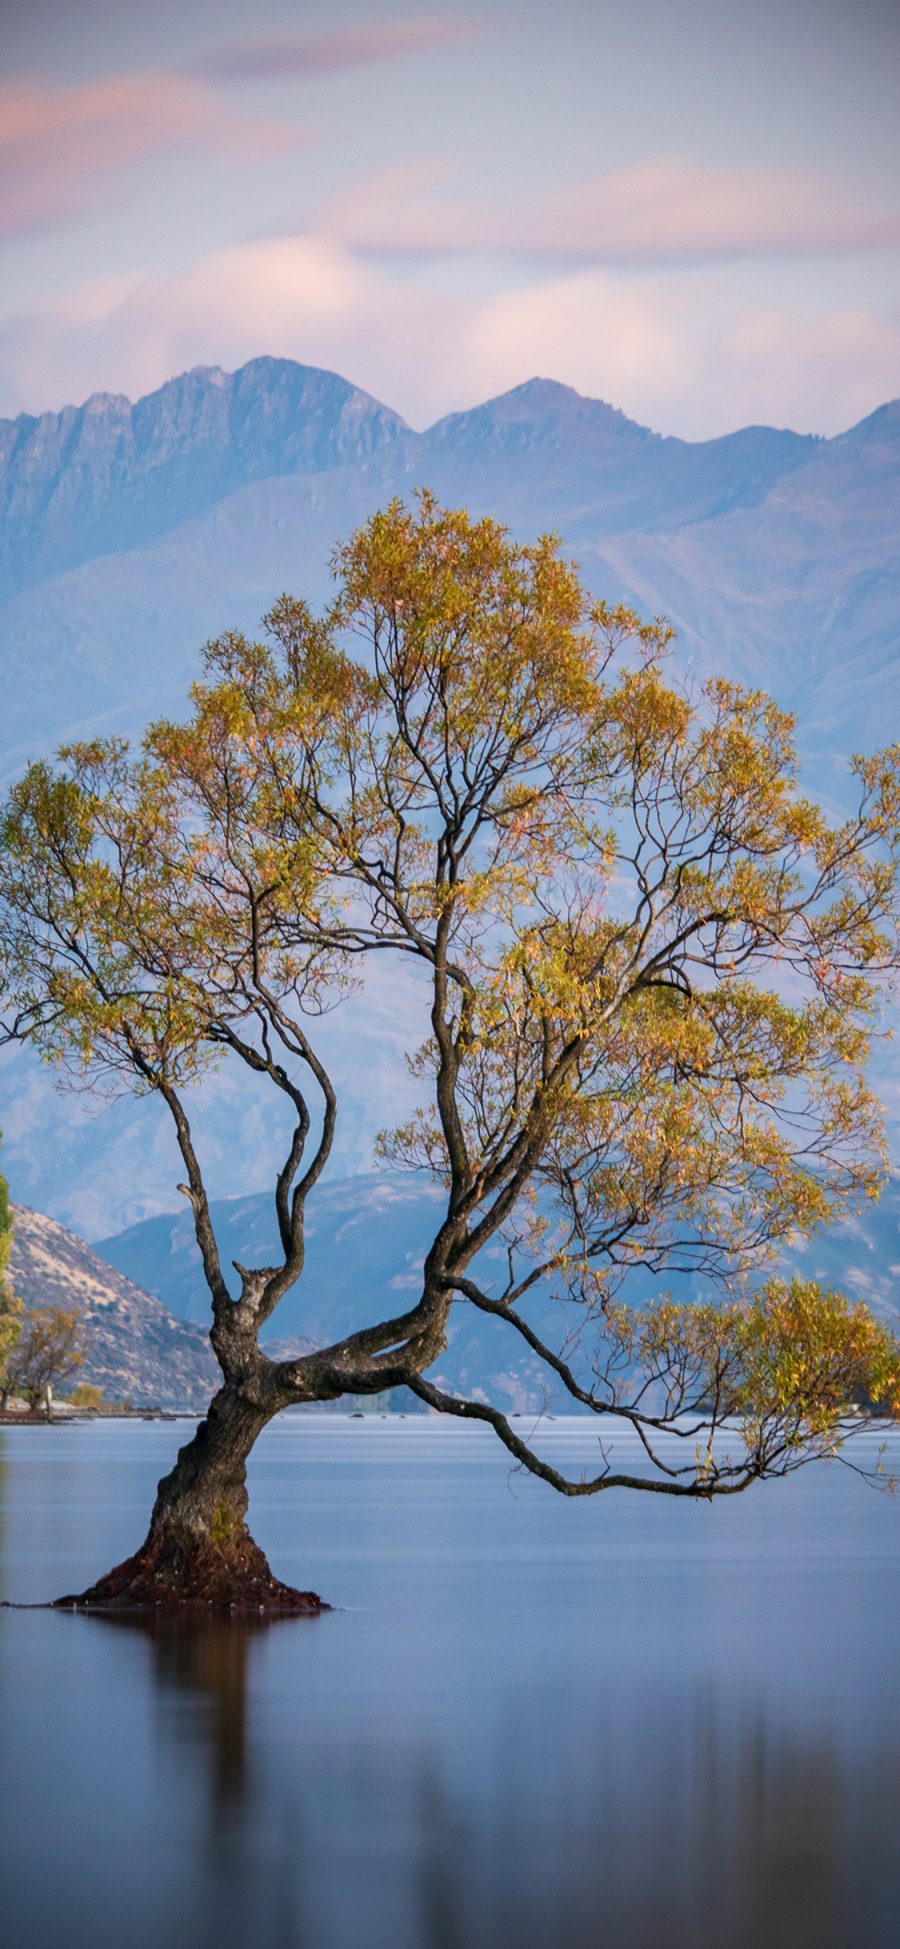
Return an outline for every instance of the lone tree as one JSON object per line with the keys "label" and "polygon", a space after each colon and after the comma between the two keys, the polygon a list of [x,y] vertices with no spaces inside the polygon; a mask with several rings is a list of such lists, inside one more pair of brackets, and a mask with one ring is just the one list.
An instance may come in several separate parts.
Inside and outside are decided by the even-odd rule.
{"label": "lone tree", "polygon": [[[900,798],[898,752],[855,762],[860,809],[837,826],[797,791],[790,720],[764,696],[717,680],[690,694],[671,672],[668,629],[590,600],[552,538],[518,548],[497,524],[442,510],[425,494],[414,510],[392,503],[335,554],[336,600],[323,619],[284,596],[266,619],[263,643],[229,633],[208,646],[189,721],[152,725],[136,758],[118,741],[70,745],[55,766],[35,764],[11,793],[2,829],[5,1031],[79,1072],[162,1097],[174,1122],[207,1285],[222,1387],[160,1488],[142,1548],[76,1601],[95,1605],[171,1601],[298,1609],[320,1601],[279,1584],[246,1529],[245,1461],[259,1433],[280,1408],[405,1385],[433,1409],[488,1423],[520,1464],[569,1496],[623,1489],[697,1499],[731,1494],[839,1449],[863,1397],[887,1414],[900,1408],[900,1347],[864,1309],[808,1283],[755,1279],[781,1243],[877,1191],[881,1131],[862,1068],[877,1008],[877,978],[897,962],[894,893]],[[305,1214],[332,1148],[338,1102],[316,1045],[316,1018],[344,995],[370,955],[395,956],[419,970],[429,1034],[414,1059],[422,1108],[382,1140],[383,1161],[430,1172],[445,1190],[415,1305],[311,1353],[275,1361],[259,1348],[260,1330],[303,1271]],[[234,1294],[226,1283],[186,1104],[192,1087],[225,1054],[268,1085],[288,1116],[284,1160],[273,1187],[280,1242],[277,1264],[237,1268]],[[458,1304],[482,1309],[542,1361],[603,1431],[625,1421],[648,1451],[643,1473],[616,1473],[601,1442],[594,1476],[569,1481],[488,1402],[452,1396],[427,1379]],[[705,1280],[702,1302],[622,1304],[621,1280],[632,1271]],[[537,1333],[531,1302],[548,1287],[561,1299],[558,1343]],[[498,1288],[480,1271],[492,1240],[507,1268]]]}
{"label": "lone tree", "polygon": [[79,1309],[49,1304],[30,1308],[19,1338],[10,1358],[8,1371],[11,1385],[24,1394],[30,1408],[34,1411],[45,1405],[50,1419],[51,1390],[60,1382],[70,1377],[84,1362],[84,1321]]}

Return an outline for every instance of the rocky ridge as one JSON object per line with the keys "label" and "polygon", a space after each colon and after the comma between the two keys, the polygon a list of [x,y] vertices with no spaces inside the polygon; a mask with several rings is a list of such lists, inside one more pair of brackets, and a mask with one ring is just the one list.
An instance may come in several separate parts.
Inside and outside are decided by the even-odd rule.
{"label": "rocky ridge", "polygon": [[408,432],[401,418],[337,375],[282,360],[260,358],[231,375],[218,368],[195,368],[133,404],[123,395],[96,393],[80,406],[0,422],[0,597],[98,556],[146,544],[253,481],[271,476],[312,472],[365,461],[380,447],[396,448]]}
{"label": "rocky ridge", "polygon": [[76,1377],[100,1386],[109,1400],[130,1400],[134,1405],[204,1409],[214,1388],[218,1369],[204,1333],[198,1327],[177,1319],[159,1299],[147,1293],[97,1255],[82,1239],[51,1219],[19,1205],[13,1207],[14,1226],[9,1266],[10,1283],[27,1308],[48,1305],[77,1307],[85,1321],[86,1358]]}

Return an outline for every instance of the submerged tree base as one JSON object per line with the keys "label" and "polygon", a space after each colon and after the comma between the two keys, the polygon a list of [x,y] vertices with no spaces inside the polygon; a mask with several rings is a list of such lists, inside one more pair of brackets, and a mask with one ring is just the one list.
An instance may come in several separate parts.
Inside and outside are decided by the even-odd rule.
{"label": "submerged tree base", "polygon": [[316,1593],[294,1589],[275,1578],[264,1554],[246,1531],[240,1538],[221,1542],[185,1531],[151,1534],[139,1550],[80,1594],[61,1597],[50,1607],[60,1609],[121,1610],[160,1609],[175,1613],[206,1611],[288,1614],[314,1614],[330,1608]]}

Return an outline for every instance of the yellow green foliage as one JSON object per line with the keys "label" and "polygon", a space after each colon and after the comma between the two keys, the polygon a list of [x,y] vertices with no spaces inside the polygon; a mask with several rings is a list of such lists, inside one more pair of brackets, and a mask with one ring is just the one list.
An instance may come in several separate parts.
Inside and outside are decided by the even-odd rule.
{"label": "yellow green foliage", "polygon": [[95,1412],[109,1405],[100,1386],[89,1382],[80,1382],[70,1390],[66,1398],[71,1406],[83,1410]]}
{"label": "yellow green foliage", "polygon": [[47,1305],[31,1308],[24,1321],[20,1337],[8,1362],[8,1374],[12,1385],[24,1394],[33,1408],[39,1406],[45,1397],[46,1390],[69,1377],[84,1362],[84,1327],[81,1313],[75,1308]]}
{"label": "yellow green foliage", "polygon": [[[847,1419],[863,1407],[884,1416],[900,1416],[900,1344],[888,1328],[876,1321],[862,1303],[851,1305],[843,1296],[809,1281],[771,1279],[751,1299],[737,1303],[680,1305],[668,1300],[646,1309],[611,1308],[605,1328],[611,1370],[621,1356],[640,1373],[639,1387],[654,1386],[661,1414],[665,1420],[702,1408],[710,1424],[738,1423],[748,1466],[758,1474],[784,1473],[815,1454],[834,1454],[846,1431]],[[708,1469],[717,1467],[710,1449],[703,1461]],[[628,1388],[619,1397],[627,1406]]]}

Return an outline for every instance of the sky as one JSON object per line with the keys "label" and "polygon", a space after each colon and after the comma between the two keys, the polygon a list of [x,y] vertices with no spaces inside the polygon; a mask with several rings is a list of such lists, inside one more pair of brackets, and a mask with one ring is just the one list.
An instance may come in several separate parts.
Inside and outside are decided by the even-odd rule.
{"label": "sky", "polygon": [[54,409],[103,389],[136,397],[195,364],[234,366],[267,353],[337,370],[421,426],[541,374],[606,400],[656,430],[698,440],[760,422],[834,435],[900,392],[900,0],[456,0],[403,11],[403,0],[257,0],[252,12],[234,0],[0,0],[0,415]]}

